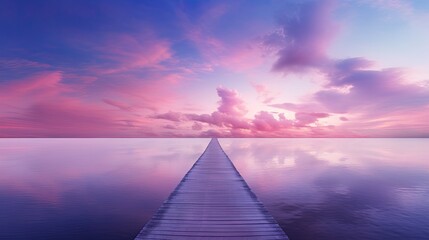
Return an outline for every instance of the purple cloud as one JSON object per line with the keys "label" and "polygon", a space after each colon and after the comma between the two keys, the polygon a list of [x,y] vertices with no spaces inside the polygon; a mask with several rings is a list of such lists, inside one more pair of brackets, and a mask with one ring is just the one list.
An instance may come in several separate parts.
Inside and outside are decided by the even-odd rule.
{"label": "purple cloud", "polygon": [[284,114],[278,114],[278,119],[275,118],[272,114],[265,111],[262,111],[255,115],[255,116],[253,120],[252,119],[253,129],[255,131],[273,132],[278,131],[284,129],[292,128],[293,126],[293,121],[289,120],[285,118]]}
{"label": "purple cloud", "polygon": [[[276,37],[270,34],[268,39],[266,39],[265,44],[275,44],[270,47],[279,47],[283,41],[283,44],[277,53],[278,58],[273,66],[273,70],[277,71],[292,72],[302,71],[310,67],[320,67],[327,61],[326,50],[338,29],[337,25],[333,20],[331,15],[334,9],[335,5],[333,0],[324,0],[322,1],[309,1],[289,6],[293,11],[287,11],[285,15],[279,18],[279,23],[282,28],[282,32],[278,33]],[[285,40],[281,41],[282,37]]]}
{"label": "purple cloud", "polygon": [[306,125],[314,123],[318,121],[318,119],[323,118],[329,117],[330,115],[326,113],[313,113],[301,112],[297,112],[296,114],[295,112],[296,125],[301,126],[306,126]]}

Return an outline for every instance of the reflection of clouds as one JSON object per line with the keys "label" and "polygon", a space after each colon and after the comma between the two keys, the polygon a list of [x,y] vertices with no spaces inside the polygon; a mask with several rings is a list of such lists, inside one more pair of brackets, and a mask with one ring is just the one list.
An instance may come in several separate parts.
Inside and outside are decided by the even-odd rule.
{"label": "reflection of clouds", "polygon": [[[223,140],[225,149],[258,196],[281,224],[292,239],[314,239],[314,235],[319,239],[379,239],[387,236],[391,239],[403,239],[403,236],[411,236],[417,239],[427,236],[428,230],[425,230],[429,218],[418,213],[429,212],[428,198],[429,193],[428,140],[406,139],[241,139],[239,140]],[[292,159],[294,164],[288,164],[278,159]],[[410,230],[403,226],[413,226],[414,230]]]}
{"label": "reflection of clouds", "polygon": [[99,178],[103,179],[107,183],[117,183],[126,184],[126,187],[133,188],[143,186],[147,191],[151,191],[155,194],[165,191],[165,187],[172,188],[192,165],[204,148],[207,141],[199,139],[180,140],[174,139],[169,140],[161,139],[3,139],[0,143],[0,149],[2,153],[0,160],[0,188],[24,193],[37,199],[52,202],[60,201],[62,193],[71,189],[73,183],[92,182]]}
{"label": "reflection of clouds", "polygon": [[81,237],[111,239],[129,239],[135,236],[141,228],[141,224],[148,220],[203,151],[208,142],[207,139],[9,139],[0,139],[0,215],[0,239],[27,239],[29,235],[34,239],[66,239],[77,239]]}
{"label": "reflection of clouds", "polygon": [[[292,239],[352,239],[401,239],[401,233],[411,239],[421,239],[429,234],[425,223],[429,222],[429,172],[427,157],[429,153],[428,140],[405,139],[221,139],[221,144],[245,179]],[[91,231],[107,232],[120,226],[124,236],[140,229],[141,223],[150,217],[202,152],[209,140],[205,139],[9,139],[0,139],[0,212],[8,217],[7,222],[0,223],[7,228],[25,223],[30,231],[41,229],[59,229],[65,233],[71,230],[63,228],[71,222],[80,224],[75,228],[94,227]],[[104,222],[99,226],[94,226],[94,222]]]}
{"label": "reflection of clouds", "polygon": [[313,155],[302,150],[295,150],[294,154],[295,158],[296,167],[308,167],[315,168],[317,164],[318,165],[323,165],[327,162],[320,159],[319,159]]}

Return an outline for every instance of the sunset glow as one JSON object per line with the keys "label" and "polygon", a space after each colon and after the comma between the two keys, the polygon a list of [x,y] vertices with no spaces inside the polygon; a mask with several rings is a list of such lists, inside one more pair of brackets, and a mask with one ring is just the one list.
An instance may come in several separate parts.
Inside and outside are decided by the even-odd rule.
{"label": "sunset glow", "polygon": [[0,11],[0,137],[429,137],[429,32],[426,27],[429,20],[429,1],[381,0],[337,1],[333,0],[245,1],[7,1],[2,1]]}

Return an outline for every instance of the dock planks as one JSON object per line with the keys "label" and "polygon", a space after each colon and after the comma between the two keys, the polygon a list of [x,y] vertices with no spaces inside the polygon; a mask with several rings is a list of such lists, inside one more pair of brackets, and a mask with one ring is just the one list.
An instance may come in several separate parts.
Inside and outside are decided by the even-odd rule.
{"label": "dock planks", "polygon": [[222,149],[217,139],[213,138],[206,149],[169,197],[163,204],[157,212],[143,228],[135,239],[257,239],[288,239],[284,232],[251,190]]}

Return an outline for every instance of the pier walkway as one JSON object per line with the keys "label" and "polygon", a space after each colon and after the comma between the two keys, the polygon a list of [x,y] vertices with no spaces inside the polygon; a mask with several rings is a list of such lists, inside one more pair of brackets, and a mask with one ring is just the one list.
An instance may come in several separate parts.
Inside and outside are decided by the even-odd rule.
{"label": "pier walkway", "polygon": [[217,139],[212,139],[204,152],[157,212],[143,228],[135,239],[253,239],[288,239],[284,232],[251,190],[222,149]]}

